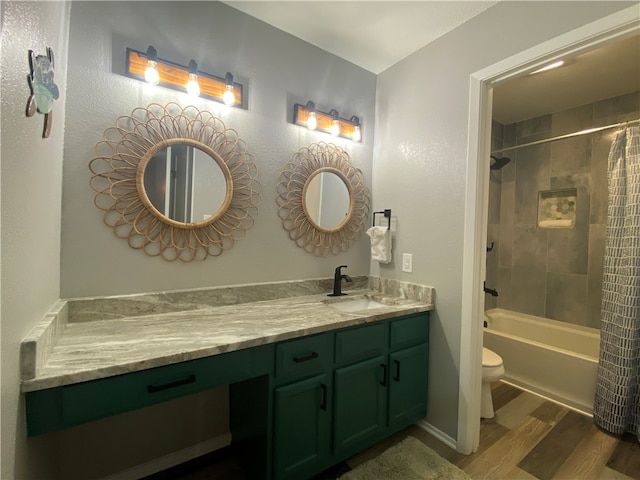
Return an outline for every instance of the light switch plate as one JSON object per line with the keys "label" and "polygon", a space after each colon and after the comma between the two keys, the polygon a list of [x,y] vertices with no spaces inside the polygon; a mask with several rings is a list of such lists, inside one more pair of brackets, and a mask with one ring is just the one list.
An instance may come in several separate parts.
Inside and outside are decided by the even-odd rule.
{"label": "light switch plate", "polygon": [[405,272],[412,273],[412,254],[404,253],[403,252],[402,261],[402,271]]}

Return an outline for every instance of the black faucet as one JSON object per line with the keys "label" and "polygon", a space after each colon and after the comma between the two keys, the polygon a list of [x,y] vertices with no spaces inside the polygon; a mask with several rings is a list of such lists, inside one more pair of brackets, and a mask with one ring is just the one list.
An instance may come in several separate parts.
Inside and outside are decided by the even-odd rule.
{"label": "black faucet", "polygon": [[336,268],[334,274],[334,280],[333,293],[327,296],[338,296],[347,295],[346,293],[342,293],[341,288],[341,283],[343,279],[347,282],[353,282],[350,276],[341,273],[341,268],[347,268],[346,264]]}
{"label": "black faucet", "polygon": [[486,283],[487,282],[483,283],[483,288],[484,292],[496,297],[498,296],[498,294],[497,290],[488,288],[486,287]]}

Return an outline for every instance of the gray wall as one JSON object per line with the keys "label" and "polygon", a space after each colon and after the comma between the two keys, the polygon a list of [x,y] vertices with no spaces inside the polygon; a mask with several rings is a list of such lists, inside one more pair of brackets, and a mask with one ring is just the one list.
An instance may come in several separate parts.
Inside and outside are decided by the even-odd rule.
{"label": "gray wall", "polygon": [[[354,165],[362,169],[367,182],[371,181],[371,171],[376,78],[373,74],[218,2],[75,2],[72,7],[69,56],[69,69],[62,214],[61,296],[65,298],[95,296],[308,278],[329,277],[337,265],[346,263],[350,275],[365,275],[369,273],[368,237],[364,235],[346,252],[337,257],[319,259],[308,254],[290,240],[277,214],[275,194],[280,169],[298,149],[321,140],[342,146],[349,154]],[[257,220],[246,236],[219,257],[189,264],[163,261],[132,249],[102,223],[102,212],[93,205],[93,192],[90,188],[88,164],[105,129],[113,125],[117,117],[154,102],[163,104],[169,101],[194,105],[218,115],[228,128],[236,129],[256,159],[263,193]],[[230,70],[246,86],[249,97],[248,110],[225,107],[219,103],[200,99],[194,101],[185,94],[144,84],[117,74],[124,70],[125,47],[145,51],[149,44],[155,45],[160,57],[185,65],[193,57],[202,71],[220,75]],[[311,98],[323,112],[335,107],[343,116],[359,115],[363,122],[363,143],[358,144],[318,132],[312,132],[290,123],[294,102],[304,103]]]}
{"label": "gray wall", "polygon": [[[2,116],[1,135],[1,314],[1,377],[2,381],[1,440],[1,479],[48,479],[52,472],[52,459],[57,453],[57,445],[41,439],[25,440],[24,399],[20,393],[19,349],[21,341],[59,297],[60,275],[60,213],[62,175],[69,5],[58,2],[1,2],[2,14],[1,101]],[[54,79],[59,88],[60,98],[54,103],[52,131],[49,138],[42,139],[44,115],[37,113],[29,119],[25,114],[29,90],[27,79],[29,73],[28,50],[32,49],[39,55],[45,55],[47,46],[53,48],[55,59]]]}
{"label": "gray wall", "polygon": [[[490,212],[495,210],[496,202],[500,213],[499,232],[498,307],[594,328],[600,328],[601,291],[607,212],[607,162],[609,150],[616,130],[609,130],[505,152],[512,160],[502,171],[501,198],[490,197]],[[591,128],[638,118],[640,114],[640,91],[625,95],[511,124],[504,127],[504,147],[513,146]],[[545,229],[537,227],[538,191],[577,188],[576,227],[565,229]],[[487,255],[487,272],[490,257]]]}
{"label": "gray wall", "polygon": [[[432,316],[430,344],[430,377],[428,421],[453,439],[457,436],[458,386],[461,329],[463,237],[470,74],[530,47],[632,4],[605,2],[501,2],[403,60],[379,75],[376,105],[376,130],[373,179],[374,209],[391,208],[398,226],[394,236],[394,261],[387,266],[372,262],[371,274],[435,286],[437,309]],[[401,267],[402,252],[413,253],[413,274],[403,273]]]}

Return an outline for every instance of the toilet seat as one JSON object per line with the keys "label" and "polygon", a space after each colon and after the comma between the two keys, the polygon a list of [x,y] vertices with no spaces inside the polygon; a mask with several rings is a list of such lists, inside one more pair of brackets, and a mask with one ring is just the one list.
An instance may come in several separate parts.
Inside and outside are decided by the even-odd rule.
{"label": "toilet seat", "polygon": [[501,357],[497,354],[491,350],[483,346],[482,365],[484,367],[496,367],[502,365],[503,361]]}

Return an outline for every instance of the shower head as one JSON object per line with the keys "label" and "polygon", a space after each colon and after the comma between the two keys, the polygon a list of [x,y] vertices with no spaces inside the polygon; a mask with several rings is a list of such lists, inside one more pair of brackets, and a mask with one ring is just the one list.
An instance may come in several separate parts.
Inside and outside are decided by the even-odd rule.
{"label": "shower head", "polygon": [[511,159],[507,157],[498,158],[494,156],[490,156],[492,157],[490,158],[494,160],[494,162],[490,167],[491,170],[499,170],[501,169],[511,161]]}

